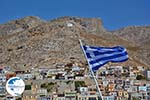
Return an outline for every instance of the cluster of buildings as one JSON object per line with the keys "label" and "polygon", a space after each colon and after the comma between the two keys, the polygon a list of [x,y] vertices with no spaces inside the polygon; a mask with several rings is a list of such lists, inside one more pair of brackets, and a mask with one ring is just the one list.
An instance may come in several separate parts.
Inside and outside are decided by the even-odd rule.
{"label": "cluster of buildings", "polygon": [[100,87],[105,99],[106,100],[150,100],[150,83],[149,81],[150,77],[149,75],[150,71],[145,69],[141,66],[136,67],[122,66],[111,66],[107,67],[102,67],[99,71],[96,77],[100,79]]}
{"label": "cluster of buildings", "polygon": [[[84,65],[84,67],[77,64],[72,64],[74,65],[63,66],[65,65],[59,65],[55,68],[51,69],[47,68],[32,68],[29,70],[15,70],[10,67],[0,67],[0,98],[2,98],[2,100],[101,100],[97,91],[97,89],[93,80],[93,75],[92,77],[90,73]],[[139,66],[135,67],[123,66],[117,66],[107,65],[103,67],[102,67],[96,72],[94,73],[99,85],[99,87],[102,93],[104,100],[150,100],[150,70],[143,68],[145,67]],[[6,83],[9,78],[14,77],[12,76],[17,76],[23,79],[25,83],[25,90],[21,96],[19,97],[13,97],[7,93],[5,86]]]}

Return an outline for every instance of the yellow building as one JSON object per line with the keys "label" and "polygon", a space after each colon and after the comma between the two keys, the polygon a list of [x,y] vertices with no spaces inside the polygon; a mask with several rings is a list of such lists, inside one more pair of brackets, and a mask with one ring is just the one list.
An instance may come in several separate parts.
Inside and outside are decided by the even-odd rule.
{"label": "yellow building", "polygon": [[123,93],[125,98],[129,98],[129,95],[127,91],[124,91]]}
{"label": "yellow building", "polygon": [[37,100],[38,96],[38,94],[32,94],[32,91],[31,90],[27,90],[23,93],[22,100]]}
{"label": "yellow building", "polygon": [[126,91],[118,91],[118,95],[117,100],[128,100],[129,96],[128,92]]}
{"label": "yellow building", "polygon": [[36,94],[38,90],[39,88],[40,90],[40,85],[38,84],[32,84],[31,87],[32,94]]}
{"label": "yellow building", "polygon": [[118,95],[119,97],[123,97],[123,91],[118,91]]}
{"label": "yellow building", "polygon": [[115,84],[108,84],[108,90],[109,92],[113,92],[115,88]]}
{"label": "yellow building", "polygon": [[22,100],[37,100],[37,98],[41,95],[46,95],[47,93],[46,94],[47,90],[46,92],[45,90],[40,88],[40,83],[39,82],[35,82],[31,84],[31,90],[25,90],[22,97]]}

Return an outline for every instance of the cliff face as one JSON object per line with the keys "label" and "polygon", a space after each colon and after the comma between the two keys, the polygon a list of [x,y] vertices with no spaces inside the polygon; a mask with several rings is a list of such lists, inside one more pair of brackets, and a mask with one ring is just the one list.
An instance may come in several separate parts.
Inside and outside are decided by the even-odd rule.
{"label": "cliff face", "polygon": [[[145,60],[141,60],[135,55],[139,54],[139,50],[141,50],[144,48],[139,48],[139,46],[132,43],[134,40],[130,42],[125,36],[123,36],[124,33],[121,34],[117,32],[125,32],[120,30],[118,31],[113,32],[109,32],[103,28],[102,22],[101,19],[95,18],[90,18],[68,17],[62,17],[54,20],[48,21],[41,20],[41,19],[37,17],[30,16],[24,18],[9,22],[0,26],[0,65],[9,65],[15,67],[23,66],[27,68],[30,67],[46,67],[55,67],[57,63],[58,64],[67,64],[73,59],[78,62],[85,62],[85,59],[81,49],[80,48],[79,39],[83,39],[82,40],[84,44],[92,45],[105,46],[124,45],[129,51],[130,57],[134,59],[135,58],[136,60],[129,61],[126,63],[131,62],[133,62],[133,64],[139,64],[143,63],[148,64],[146,61],[147,59],[150,60],[149,58],[145,58]],[[145,36],[147,38],[148,38],[146,34]],[[142,32],[146,32],[148,31],[144,31]],[[139,44],[140,45],[141,41]]]}

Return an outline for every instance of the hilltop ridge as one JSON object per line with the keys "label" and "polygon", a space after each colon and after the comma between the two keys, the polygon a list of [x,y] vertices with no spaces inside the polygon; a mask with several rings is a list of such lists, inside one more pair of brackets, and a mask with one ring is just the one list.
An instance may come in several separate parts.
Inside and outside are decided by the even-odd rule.
{"label": "hilltop ridge", "polygon": [[[0,25],[0,54],[1,58],[0,61],[0,65],[20,66],[29,67],[41,67],[39,66],[53,67],[57,64],[65,64],[70,63],[72,57],[75,61],[80,62],[80,61],[85,62],[85,59],[79,44],[79,39],[83,39],[82,40],[84,44],[102,46],[107,46],[122,45],[126,47],[129,52],[129,56],[133,59],[125,63],[137,64],[146,66],[150,63],[149,52],[149,45],[144,46],[144,43],[142,48],[140,47],[142,40],[139,39],[138,43],[138,38],[146,38],[143,43],[149,42],[149,36],[148,38],[150,27],[141,27],[133,28],[131,33],[127,39],[126,32],[128,29],[119,30],[112,32],[107,31],[103,26],[103,21],[99,18],[91,18],[69,17],[62,17],[49,21],[44,21],[38,17],[32,16],[27,17],[23,18],[8,22],[8,23]],[[130,35],[135,32],[137,33],[139,28],[146,31],[139,31],[145,36],[137,35],[137,39],[137,40],[132,39]],[[146,51],[144,50],[147,49],[147,51],[143,53],[142,51]],[[132,34],[135,36],[136,38],[136,34]]]}

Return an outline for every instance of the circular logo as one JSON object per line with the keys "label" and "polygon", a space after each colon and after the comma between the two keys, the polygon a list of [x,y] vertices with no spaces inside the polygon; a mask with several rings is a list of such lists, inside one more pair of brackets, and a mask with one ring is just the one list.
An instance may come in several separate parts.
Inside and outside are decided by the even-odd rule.
{"label": "circular logo", "polygon": [[6,89],[9,94],[13,96],[19,96],[23,93],[25,88],[25,84],[23,80],[21,78],[17,77],[13,77],[9,79],[6,84]]}

